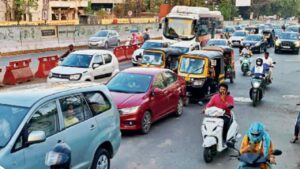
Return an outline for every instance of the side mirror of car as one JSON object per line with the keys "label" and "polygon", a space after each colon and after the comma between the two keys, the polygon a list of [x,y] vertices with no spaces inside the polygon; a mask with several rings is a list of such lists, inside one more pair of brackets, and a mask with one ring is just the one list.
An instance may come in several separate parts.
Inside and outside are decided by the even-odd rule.
{"label": "side mirror of car", "polygon": [[163,94],[163,91],[162,90],[158,88],[154,88],[154,90],[152,92],[152,96],[158,96]]}
{"label": "side mirror of car", "polygon": [[283,153],[282,152],[281,150],[276,150],[278,149],[275,150],[271,153],[275,156],[279,156]]}
{"label": "side mirror of car", "polygon": [[95,69],[99,67],[100,67],[101,64],[99,63],[93,63],[92,68]]}
{"label": "side mirror of car", "polygon": [[46,139],[46,135],[44,131],[34,131],[30,132],[29,136],[28,134],[26,145],[28,146],[34,144],[40,143],[45,141]]}

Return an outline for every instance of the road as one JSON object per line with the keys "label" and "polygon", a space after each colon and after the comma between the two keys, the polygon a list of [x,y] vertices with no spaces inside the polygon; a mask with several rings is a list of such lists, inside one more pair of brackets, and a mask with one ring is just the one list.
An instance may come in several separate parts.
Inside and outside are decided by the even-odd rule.
{"label": "road", "polygon": [[[202,123],[203,115],[199,113],[203,106],[196,104],[191,104],[184,108],[184,114],[178,118],[171,116],[164,119],[154,124],[151,131],[148,135],[142,135],[136,132],[124,132],[120,149],[112,161],[111,168],[114,169],[208,169],[235,169],[238,163],[237,160],[230,158],[229,155],[235,152],[228,150],[218,155],[211,164],[205,164],[202,155],[203,151],[202,144],[202,138],[200,128]],[[239,62],[236,62],[237,77],[234,84],[229,85],[231,94],[235,97],[235,108],[234,108],[240,128],[240,132],[243,136],[252,122],[257,121],[263,122],[271,136],[273,142],[276,148],[283,150],[283,155],[277,158],[277,164],[276,168],[280,169],[284,168],[289,169],[300,169],[300,163],[299,154],[297,150],[300,149],[300,144],[290,144],[289,141],[291,139],[297,112],[300,111],[300,105],[298,108],[294,105],[300,101],[300,91],[298,85],[300,82],[299,76],[300,72],[300,55],[286,54],[275,55],[272,49],[268,49],[273,59],[277,63],[274,72],[274,81],[268,88],[262,102],[257,107],[253,108],[249,99],[250,78],[241,75]],[[131,67],[131,62],[125,62],[120,64],[120,69]],[[57,51],[49,54],[61,54]],[[31,56],[37,57],[40,54],[35,54]],[[236,146],[239,147],[241,138]],[[255,57],[263,55],[255,54]],[[238,55],[234,59],[239,60]]]}
{"label": "road", "polygon": [[[202,144],[202,138],[200,129],[202,122],[203,116],[199,111],[204,107],[196,104],[191,104],[184,109],[184,113],[179,119],[172,116],[166,118],[154,124],[151,132],[147,135],[141,135],[135,132],[127,132],[123,133],[122,143],[119,151],[112,161],[112,169],[208,169],[235,169],[238,163],[237,160],[230,158],[229,155],[235,153],[231,150],[225,151],[217,156],[211,164],[205,164],[202,155],[203,151]],[[300,90],[297,86],[300,82],[299,76],[300,70],[300,55],[285,54],[275,55],[272,49],[268,49],[272,57],[277,63],[274,73],[274,81],[268,88],[262,102],[257,107],[253,108],[249,99],[248,92],[251,85],[249,77],[243,77],[240,71],[240,65],[236,61],[237,77],[234,84],[229,85],[231,93],[235,98],[235,108],[234,108],[240,128],[240,132],[243,136],[252,122],[257,121],[263,122],[266,126],[267,131],[270,133],[272,140],[276,148],[283,150],[283,155],[277,158],[277,165],[275,168],[300,169],[300,163],[298,149],[300,149],[300,144],[291,145],[289,142],[292,136],[297,109],[295,103],[300,100]],[[241,138],[236,146],[239,147]],[[255,57],[263,55],[255,54]]]}

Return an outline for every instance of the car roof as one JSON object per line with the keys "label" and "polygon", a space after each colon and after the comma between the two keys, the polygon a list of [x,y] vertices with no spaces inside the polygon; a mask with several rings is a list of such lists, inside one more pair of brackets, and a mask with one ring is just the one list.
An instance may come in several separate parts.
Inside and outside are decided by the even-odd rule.
{"label": "car roof", "polygon": [[246,33],[246,31],[242,30],[238,30],[234,32],[239,32]]}
{"label": "car roof", "polygon": [[96,88],[100,90],[105,86],[98,83],[86,82],[78,82],[70,83],[63,82],[65,83],[47,83],[37,84],[22,86],[12,87],[7,89],[3,89],[0,93],[0,104],[12,105],[17,106],[25,107],[29,107],[33,106],[36,102],[45,97],[57,94],[64,92],[68,92],[75,91],[85,90],[88,88]]}
{"label": "car roof", "polygon": [[192,51],[186,54],[200,56],[202,57],[206,57],[211,59],[216,58],[222,58],[223,56],[223,54],[221,52],[215,51],[198,50],[193,50],[195,51]]}
{"label": "car roof", "polygon": [[81,54],[92,55],[99,54],[103,54],[112,53],[110,51],[106,50],[101,50],[93,49],[89,49],[87,50],[80,50],[72,52],[72,54]]}
{"label": "car roof", "polygon": [[257,36],[262,37],[262,35],[260,34],[249,34],[246,36]]}
{"label": "car roof", "polygon": [[162,40],[148,40],[144,43],[148,42],[161,43],[166,43],[170,41]]}
{"label": "car roof", "polygon": [[151,51],[161,51],[167,54],[168,55],[180,55],[184,53],[180,51],[182,50],[180,50],[175,48],[157,48],[151,49],[152,48],[144,50],[144,52]]}
{"label": "car roof", "polygon": [[122,71],[120,72],[128,73],[141,74],[145,75],[149,75],[154,76],[167,70],[170,71],[169,69],[155,68],[151,68],[135,67],[131,67],[133,68],[129,68]]}
{"label": "car roof", "polygon": [[170,46],[177,47],[189,47],[193,45],[196,45],[197,43],[198,42],[186,41],[182,41],[175,43]]}
{"label": "car roof", "polygon": [[201,49],[204,49],[202,50],[215,51],[222,51],[226,52],[234,50],[231,48],[232,47],[221,45],[223,46],[207,46]]}

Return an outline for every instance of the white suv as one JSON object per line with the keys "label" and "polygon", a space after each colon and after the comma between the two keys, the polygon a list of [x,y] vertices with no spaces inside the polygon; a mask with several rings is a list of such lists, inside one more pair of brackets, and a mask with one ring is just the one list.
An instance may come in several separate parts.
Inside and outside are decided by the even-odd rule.
{"label": "white suv", "polygon": [[116,57],[112,52],[104,50],[82,50],[73,52],[66,57],[59,65],[51,70],[47,79],[48,82],[67,81],[93,81],[102,78],[109,77],[119,72],[119,65],[118,61]]}

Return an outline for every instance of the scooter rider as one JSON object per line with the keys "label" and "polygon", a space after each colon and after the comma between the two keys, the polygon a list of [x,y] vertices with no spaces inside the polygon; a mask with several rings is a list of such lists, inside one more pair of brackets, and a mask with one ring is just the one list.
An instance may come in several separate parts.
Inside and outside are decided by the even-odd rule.
{"label": "scooter rider", "polygon": [[265,76],[266,70],[266,66],[268,65],[263,65],[263,59],[261,58],[257,58],[256,61],[256,65],[252,68],[251,73],[251,75],[255,77],[256,78],[264,78]]}
{"label": "scooter rider", "polygon": [[263,64],[266,64],[269,69],[269,73],[270,79],[269,79],[271,83],[272,77],[272,68],[274,67],[273,63],[273,59],[269,56],[269,52],[265,52],[263,60]]}
{"label": "scooter rider", "polygon": [[228,85],[224,83],[221,83],[219,86],[219,93],[214,95],[206,106],[206,108],[215,107],[225,110],[225,112],[224,116],[220,117],[221,118],[224,120],[223,135],[223,140],[226,140],[227,133],[230,126],[231,115],[232,117],[230,106],[234,106],[234,99],[230,94],[228,90]]}
{"label": "scooter rider", "polygon": [[[276,164],[275,160],[275,156],[272,155],[273,149],[273,147],[269,134],[266,132],[263,124],[258,122],[253,122],[255,123],[252,123],[247,133],[244,137],[240,148],[240,152],[241,154],[246,153],[258,153],[270,160],[270,164]],[[270,166],[265,164],[264,163],[263,165],[259,167],[262,169],[270,169]]]}
{"label": "scooter rider", "polygon": [[240,56],[247,55],[249,55],[251,57],[253,54],[250,48],[250,44],[246,44],[244,48],[242,50],[240,54]]}
{"label": "scooter rider", "polygon": [[50,167],[50,169],[70,169],[71,161],[71,149],[67,144],[63,143],[60,143],[56,144],[52,151],[51,151],[46,154],[45,163],[46,165]]}

